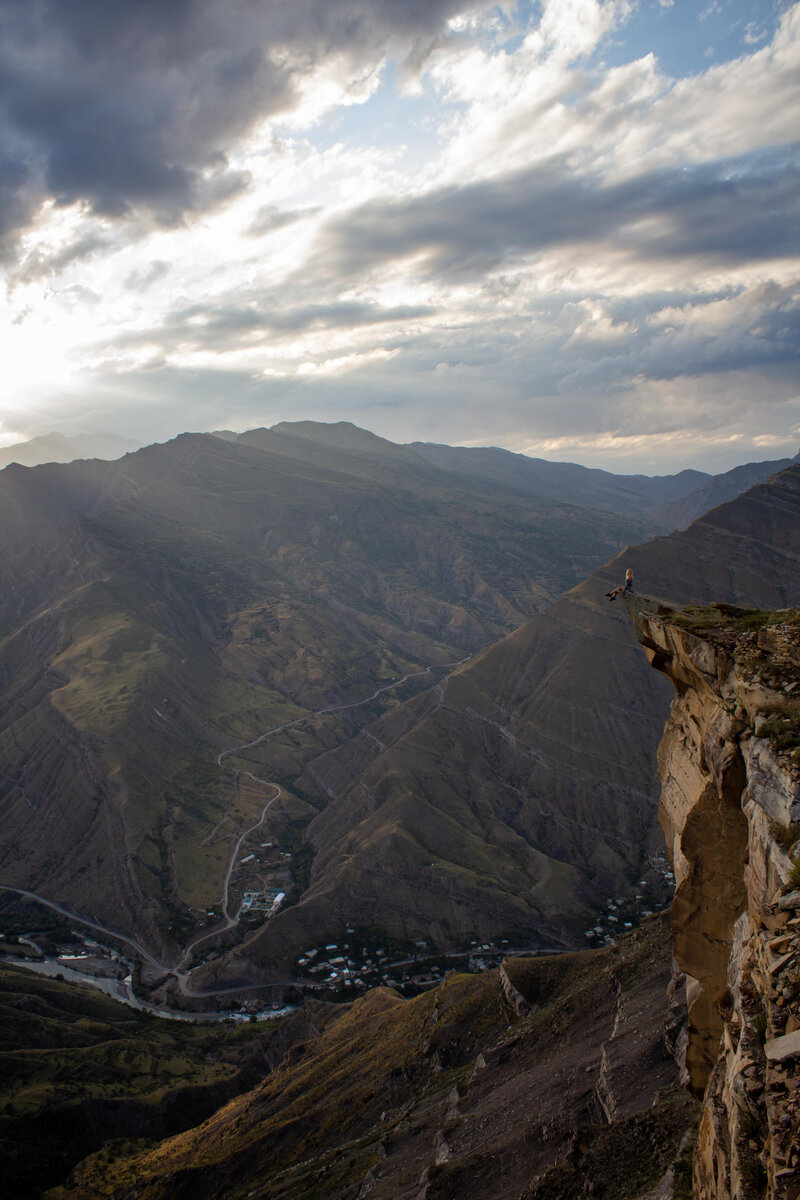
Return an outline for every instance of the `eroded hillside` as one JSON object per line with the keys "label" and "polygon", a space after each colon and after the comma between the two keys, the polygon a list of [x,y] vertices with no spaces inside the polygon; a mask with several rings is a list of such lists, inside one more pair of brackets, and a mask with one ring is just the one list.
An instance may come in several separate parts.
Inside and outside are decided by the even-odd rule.
{"label": "eroded hillside", "polygon": [[[377,450],[321,447],[285,432],[257,431],[233,443],[210,435],[187,435],[114,461],[8,469],[0,473],[0,666],[4,677],[0,721],[0,785],[3,810],[0,881],[39,892],[134,935],[169,956],[221,899],[236,839],[276,795],[270,779],[289,785],[307,760],[355,733],[363,723],[523,621],[639,527],[636,522],[447,476],[408,450],[374,439]],[[262,839],[280,848],[268,881],[287,893],[304,883],[286,868],[316,807],[287,791],[271,807],[272,823]],[[271,740],[265,771],[229,757],[218,766],[219,753],[288,723],[288,732]],[[244,886],[265,886],[257,877],[234,880],[236,908]]]}
{"label": "eroded hillside", "polygon": [[292,1048],[277,1069],[249,1094],[230,1103],[200,1127],[130,1157],[109,1151],[82,1164],[68,1185],[49,1194],[51,1200],[202,1198],[206,1200],[352,1200],[369,1195],[374,1200],[506,1200],[510,1197],[540,1200],[595,1194],[610,1200],[646,1200],[660,1180],[671,1178],[684,1138],[694,1123],[696,1105],[680,1087],[672,1050],[681,1019],[680,1008],[666,1012],[670,951],[664,920],[653,917],[642,929],[603,950],[548,958],[507,960],[499,970],[476,976],[450,975],[429,993],[408,1001],[385,989],[375,989],[346,1009],[323,1032]]}
{"label": "eroded hillside", "polygon": [[41,977],[22,969],[0,963],[0,1143],[3,1155],[3,1191],[12,1200],[38,1200],[43,1190],[62,1181],[77,1162],[113,1139],[162,1138],[198,1123],[232,1097],[251,1088],[262,1075],[267,1061],[280,1059],[289,1029],[264,1024],[233,1027],[160,1020],[127,1007],[92,989]]}
{"label": "eroded hillside", "polygon": [[541,613],[430,689],[365,727],[355,738],[310,762],[296,784],[299,791],[322,810],[310,823],[305,837],[314,855],[308,888],[299,904],[279,915],[229,963],[209,968],[206,978],[236,980],[294,946],[298,955],[316,938],[335,933],[355,913],[411,939],[434,934],[444,944],[498,933],[580,945],[597,909],[636,886],[652,855],[664,850],[657,820],[656,750],[668,708],[670,686],[647,667],[622,604],[609,604],[605,594],[633,566],[637,590],[679,602],[721,600],[781,607],[800,596],[800,467],[793,467],[698,520],[686,530],[631,548]]}

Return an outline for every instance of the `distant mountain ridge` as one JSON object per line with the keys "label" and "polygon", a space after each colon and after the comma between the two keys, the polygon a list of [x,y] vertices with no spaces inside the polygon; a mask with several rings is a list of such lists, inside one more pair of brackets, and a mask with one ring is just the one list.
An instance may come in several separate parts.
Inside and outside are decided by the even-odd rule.
{"label": "distant mountain ridge", "polygon": [[[213,436],[230,443],[262,444],[267,437],[275,450],[275,434],[315,447],[320,455],[328,451],[404,462],[423,461],[448,472],[476,478],[499,487],[514,487],[539,498],[604,508],[612,512],[648,517],[658,529],[682,528],[711,507],[731,499],[800,458],[748,463],[716,476],[690,468],[667,476],[623,475],[570,463],[541,459],[495,447],[470,448],[420,442],[399,445],[344,420],[332,424],[309,421],[282,421],[268,429],[255,429],[240,433],[227,430],[214,431]],[[141,442],[105,434],[64,435],[56,431],[0,449],[0,469],[13,463],[27,467],[51,463],[66,463],[82,459],[115,460],[141,446]]]}
{"label": "distant mountain ridge", "polygon": [[98,459],[113,460],[136,448],[140,444],[132,440],[105,434],[88,434],[68,436],[55,432],[0,448],[0,470],[13,462],[23,466],[34,466],[50,462],[69,462],[79,459]]}
{"label": "distant mountain ridge", "polygon": [[[279,423],[268,431],[308,442],[322,454],[327,448],[352,455],[410,464],[422,460],[444,471],[500,487],[517,489],[531,496],[555,502],[577,503],[626,515],[639,515],[660,531],[682,528],[711,508],[732,498],[800,460],[800,454],[793,458],[746,463],[716,476],[690,468],[666,476],[622,475],[577,464],[541,459],[495,447],[471,448],[420,442],[398,445],[345,421],[332,424],[305,421]],[[266,431],[258,430],[231,436],[243,441],[262,438]]]}
{"label": "distant mountain ridge", "polygon": [[725,473],[708,478],[693,491],[676,499],[657,510],[656,515],[668,528],[685,528],[695,519],[711,509],[731,500],[749,488],[761,483],[771,476],[800,461],[800,454],[791,459],[742,464]]}
{"label": "distant mountain ridge", "polygon": [[531,495],[563,500],[580,495],[585,503],[614,512],[650,514],[661,506],[687,496],[713,478],[703,472],[687,469],[675,475],[659,477],[617,475],[599,469],[535,458],[497,448],[466,448],[412,442],[412,448],[423,457],[445,470],[457,472],[507,486],[515,486]]}

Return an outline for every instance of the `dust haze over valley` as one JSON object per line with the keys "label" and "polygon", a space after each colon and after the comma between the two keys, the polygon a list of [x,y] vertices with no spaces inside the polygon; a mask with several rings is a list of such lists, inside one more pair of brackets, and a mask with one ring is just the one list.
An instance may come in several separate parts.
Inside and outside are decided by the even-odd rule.
{"label": "dust haze over valley", "polygon": [[[654,822],[654,751],[664,712],[664,689],[639,662],[631,632],[603,595],[629,562],[653,594],[680,601],[718,599],[784,606],[796,584],[791,519],[760,532],[771,569],[754,565],[752,545],[734,533],[719,548],[713,516],[649,543],[602,569],[620,548],[670,526],[673,513],[773,474],[789,462],[753,465],[712,481],[696,471],[666,478],[624,477],[492,451],[391,443],[350,425],[300,423],[235,435],[185,435],[111,461],[93,460],[2,471],[3,607],[3,884],[37,894],[133,940],[164,968],[177,971],[183,993],[323,980],[297,966],[306,948],[358,938],[388,937],[408,957],[420,941],[433,953],[460,952],[487,940],[525,947],[580,947],[608,897],[629,895],[660,849]],[[164,971],[144,966],[144,981],[164,984]]]}
{"label": "dust haze over valley", "polygon": [[[226,1049],[218,1071],[209,1075],[188,1033],[179,1044],[194,1099],[180,1117],[153,1058],[151,1085],[115,1066],[116,1044],[143,1046],[157,1036],[103,1009],[109,1057],[99,1060],[94,1091],[102,1126],[85,1108],[80,1068],[69,1096],[49,1082],[21,1126],[12,1106],[5,1119],[18,1148],[38,1129],[36,1113],[70,1112],[73,1150],[58,1141],[32,1174],[16,1149],[21,1197],[64,1179],[77,1160],[129,1129],[158,1139],[203,1120],[228,1097],[248,1094],[261,1053],[280,1117],[294,1084],[279,1082],[290,1061],[314,1073],[304,1041],[325,1055],[328,1034],[352,1081],[384,1078],[369,1041],[390,1021],[400,1054],[417,1021],[442,1020],[462,1057],[500,1054],[478,1033],[485,1004],[492,1039],[505,1003],[524,1011],[541,986],[555,1029],[618,944],[627,946],[645,1023],[631,1019],[631,1044],[654,1061],[629,1113],[669,1095],[654,1120],[673,1157],[694,1110],[678,1094],[658,1039],[667,945],[652,913],[668,902],[673,882],[657,823],[656,751],[670,690],[646,664],[625,610],[605,596],[632,566],[638,590],[671,603],[719,602],[785,609],[800,595],[800,464],[791,460],[749,464],[723,475],[624,476],[487,449],[392,443],[347,423],[296,422],[239,434],[188,434],[114,458],[7,467],[0,474],[2,720],[0,726],[0,910],[7,960],[18,967],[0,986],[61,1025],[91,1002],[18,979],[19,965],[86,980],[161,1013],[292,1012]],[[524,974],[535,953],[579,964],[561,987]],[[534,1163],[562,1178],[551,1156],[529,1158],[511,1125],[506,1148],[521,1181]],[[387,1176],[392,1196],[403,1171],[422,1171],[428,1143],[416,1139]],[[304,1131],[325,1129],[331,1097],[297,1113]],[[430,1066],[428,1052],[405,1077],[412,1106]],[[583,1053],[605,1044],[607,1011],[598,992],[597,1024]],[[211,1188],[252,1174],[234,1155]],[[578,1090],[558,1120],[585,1120]],[[76,1195],[103,1195],[90,1166]],[[141,1107],[148,1085],[165,1098],[149,1117]],[[175,1149],[168,1159],[178,1173],[196,1151]],[[114,1108],[113,1079],[125,1080],[125,1109]],[[522,1086],[519,1072],[492,1087]],[[553,1070],[569,1069],[556,1046]],[[355,1025],[339,1021],[353,1004]]]}
{"label": "dust haze over valley", "polygon": [[[371,723],[390,705],[443,680],[448,670],[523,622],[625,542],[645,531],[637,480],[616,495],[617,480],[585,474],[621,512],[600,512],[564,501],[575,487],[530,481],[539,494],[431,465],[417,448],[395,446],[351,427],[300,425],[225,439],[192,434],[108,464],[97,462],[4,471],[8,633],[4,646],[14,668],[5,743],[17,760],[6,770],[11,804],[27,834],[23,855],[13,819],[7,824],[9,882],[36,891],[41,878],[64,879],[56,899],[92,900],[96,916],[145,937],[151,950],[166,951],[175,920],[193,925],[221,900],[232,841],[273,796],[272,780],[284,788],[258,838],[313,866],[305,830],[323,803],[296,786],[305,768]],[[72,799],[30,826],[29,813],[51,806],[49,772],[64,786],[66,768]],[[278,871],[286,892],[300,884]],[[330,916],[332,934],[345,915]]]}

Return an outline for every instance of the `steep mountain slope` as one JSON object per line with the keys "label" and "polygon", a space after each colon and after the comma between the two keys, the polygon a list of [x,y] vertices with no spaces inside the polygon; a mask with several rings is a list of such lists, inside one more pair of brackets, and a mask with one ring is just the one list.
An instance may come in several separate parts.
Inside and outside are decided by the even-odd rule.
{"label": "steep mountain slope", "polygon": [[434,991],[406,1002],[386,988],[368,992],[318,1035],[291,1049],[279,1067],[249,1094],[233,1101],[200,1127],[132,1156],[113,1148],[81,1165],[69,1184],[50,1193],[50,1200],[92,1200],[112,1195],[118,1200],[176,1200],[190,1196],[200,1200],[352,1200],[369,1195],[374,1200],[463,1200],[502,1200],[523,1195],[528,1200],[600,1195],[609,1200],[645,1200],[669,1173],[697,1107],[677,1086],[677,1070],[669,1049],[680,1017],[674,1014],[666,1031],[664,995],[669,977],[669,946],[663,921],[655,919],[613,948],[554,958],[507,960],[499,970],[476,976],[449,975]]}
{"label": "steep mountain slope", "polygon": [[[0,713],[0,881],[42,893],[159,945],[182,938],[226,892],[226,873],[236,838],[276,796],[269,779],[292,781],[307,759],[337,744],[384,708],[518,624],[642,526],[636,522],[452,478],[405,450],[363,434],[377,449],[322,447],[286,432],[255,431],[233,442],[209,435],[187,435],[107,464],[97,461],[0,471],[0,668],[4,682]],[[305,802],[285,792],[273,805],[270,838],[290,856],[298,828],[314,813]],[[217,756],[288,722],[294,727],[259,749],[265,773],[246,775]],[[304,718],[335,706],[348,706],[315,722]],[[391,690],[395,682],[411,675],[404,691]]]}
{"label": "steep mountain slope", "polygon": [[409,938],[432,936],[441,946],[497,934],[543,941],[583,939],[588,903],[596,905],[634,884],[661,841],[655,822],[658,791],[654,757],[670,694],[667,683],[646,668],[622,604],[610,605],[604,595],[633,566],[638,585],[649,594],[683,602],[719,599],[776,608],[795,602],[800,594],[800,467],[795,466],[705,516],[686,530],[626,551],[549,608],[429,690],[364,728],[356,738],[309,763],[296,788],[323,811],[308,826],[307,841],[314,854],[309,886],[299,904],[274,918],[228,965],[209,968],[209,978],[241,978],[247,963],[264,964],[338,930],[354,916]]}

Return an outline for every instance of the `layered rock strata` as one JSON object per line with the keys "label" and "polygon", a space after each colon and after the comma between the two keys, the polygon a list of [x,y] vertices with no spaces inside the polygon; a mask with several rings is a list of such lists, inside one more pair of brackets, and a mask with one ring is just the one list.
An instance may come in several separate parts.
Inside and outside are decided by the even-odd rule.
{"label": "layered rock strata", "polygon": [[770,1200],[796,1200],[800,1193],[800,615],[796,609],[767,615],[720,605],[716,609],[675,611],[633,599],[629,605],[650,663],[670,678],[678,690],[658,753],[662,785],[660,820],[677,881],[672,914],[675,959],[685,976],[689,1021],[685,1060],[686,1080],[694,1093],[705,1098],[694,1162],[694,1196],[699,1200],[744,1200],[765,1196]]}

